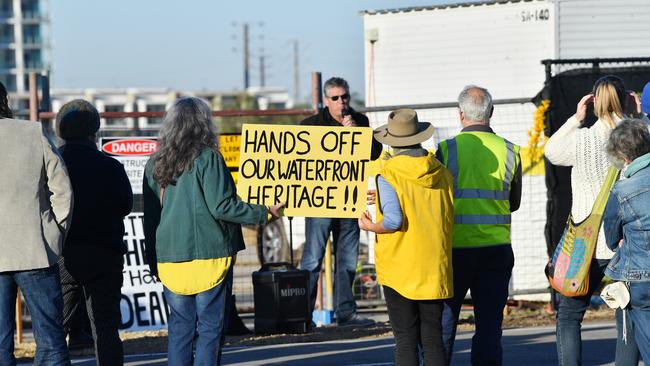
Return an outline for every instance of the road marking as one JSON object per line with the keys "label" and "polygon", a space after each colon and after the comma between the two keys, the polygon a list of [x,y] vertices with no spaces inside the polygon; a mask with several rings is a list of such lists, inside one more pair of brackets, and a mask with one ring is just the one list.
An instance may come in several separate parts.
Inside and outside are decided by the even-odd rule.
{"label": "road marking", "polygon": [[[247,361],[228,364],[231,366],[258,365],[262,365],[287,362],[295,362],[299,360],[330,356],[335,355],[342,355],[350,353],[355,353],[361,351],[365,352],[387,348],[394,348],[394,343],[368,347],[366,346],[343,351],[339,350],[319,352],[315,353],[304,354],[288,356],[283,356],[271,358],[267,358],[263,360],[255,361]],[[365,365],[394,365],[391,363],[386,363],[376,364],[358,364],[358,366]],[[276,347],[268,347],[272,349]],[[287,346],[286,344],[282,346]]]}

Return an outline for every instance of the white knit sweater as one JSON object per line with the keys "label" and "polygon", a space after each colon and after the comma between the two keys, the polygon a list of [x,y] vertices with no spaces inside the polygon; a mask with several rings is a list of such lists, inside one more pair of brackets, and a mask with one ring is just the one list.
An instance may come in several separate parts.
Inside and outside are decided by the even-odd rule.
{"label": "white knit sweater", "polygon": [[[572,207],[571,212],[574,222],[578,223],[586,219],[590,212],[604,182],[608,170],[611,165],[606,157],[605,146],[612,129],[606,123],[600,119],[590,128],[580,128],[580,122],[573,116],[557,131],[550,137],[545,146],[545,155],[553,165],[573,167],[571,174],[572,200]],[[599,259],[610,259],[614,253],[606,246],[603,228],[600,228],[595,257]]]}

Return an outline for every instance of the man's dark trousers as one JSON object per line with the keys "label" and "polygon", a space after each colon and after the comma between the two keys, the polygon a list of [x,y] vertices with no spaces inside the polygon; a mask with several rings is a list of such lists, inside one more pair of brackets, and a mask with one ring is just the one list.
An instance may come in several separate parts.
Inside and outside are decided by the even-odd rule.
{"label": "man's dark trousers", "polygon": [[[59,263],[61,274],[61,284],[64,300],[64,327],[68,328],[76,311],[76,307],[84,300],[85,302],[95,343],[96,360],[98,365],[121,365],[123,361],[123,347],[119,335],[119,328],[121,324],[121,313],[120,309],[121,289],[123,283],[122,256],[109,256],[104,258],[105,262],[114,262],[108,269],[94,273],[90,276],[77,275],[75,270],[66,267],[63,258]],[[91,271],[81,271],[86,274]]]}
{"label": "man's dark trousers", "polygon": [[472,339],[471,361],[473,365],[502,365],[502,349],[501,344],[503,312],[508,296],[509,283],[514,263],[514,256],[510,244],[477,248],[452,249],[454,281],[454,297],[445,301],[442,324],[443,328],[443,342],[447,356],[448,363],[451,364],[451,358],[458,319],[462,303],[468,290],[470,290],[474,308],[475,328],[475,334]]}

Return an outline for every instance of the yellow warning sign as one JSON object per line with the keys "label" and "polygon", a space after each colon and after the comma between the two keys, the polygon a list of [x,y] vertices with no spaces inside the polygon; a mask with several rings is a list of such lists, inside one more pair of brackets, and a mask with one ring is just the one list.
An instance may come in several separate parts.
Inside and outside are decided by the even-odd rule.
{"label": "yellow warning sign", "polygon": [[219,149],[232,176],[236,184],[237,183],[238,175],[239,162],[240,152],[240,148],[241,134],[220,134],[219,137]]}

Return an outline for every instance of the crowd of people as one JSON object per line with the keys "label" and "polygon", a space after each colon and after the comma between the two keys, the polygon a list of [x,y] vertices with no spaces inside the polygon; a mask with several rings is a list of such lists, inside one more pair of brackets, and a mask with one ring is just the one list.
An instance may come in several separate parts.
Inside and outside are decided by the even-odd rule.
{"label": "crowd of people", "polygon": [[[317,283],[327,240],[332,233],[336,262],[335,295],[337,326],[368,326],[374,321],[358,316],[351,288],[358,262],[360,229],[376,233],[375,257],[378,280],[382,286],[396,343],[396,365],[451,365],[460,308],[470,290],[476,327],[470,357],[473,365],[502,365],[503,359],[501,343],[503,314],[514,262],[511,240],[511,214],[519,208],[522,194],[522,165],[519,146],[498,135],[489,125],[495,109],[488,89],[469,84],[458,95],[460,134],[440,142],[434,154],[422,147],[433,135],[434,125],[420,121],[414,109],[399,109],[390,113],[386,124],[374,129],[372,160],[382,156],[382,144],[392,148],[376,177],[376,191],[369,191],[368,205],[376,205],[376,218],[367,211],[358,219],[306,218],[306,243],[299,266],[310,272],[309,290],[311,311],[315,308]],[[99,111],[89,102],[76,99],[64,105],[56,115],[56,134],[64,143],[58,148],[43,132],[39,123],[13,119],[5,88],[0,83],[0,169],[11,174],[0,175],[0,249],[0,365],[14,365],[15,300],[20,287],[30,312],[36,344],[35,364],[70,365],[66,334],[71,334],[80,311],[88,314],[97,364],[123,365],[123,352],[119,332],[124,242],[124,219],[134,205],[131,187],[122,164],[100,152],[95,142],[100,123]],[[235,185],[219,149],[210,107],[199,98],[189,97],[176,100],[164,116],[158,148],[146,164],[143,188],[145,251],[152,274],[161,281],[170,311],[168,351],[169,365],[219,365],[225,336],[237,252],[245,248],[240,224],[264,224],[281,216],[284,203],[267,206],[247,203],[238,198]],[[606,276],[627,286],[630,306],[617,312],[616,365],[634,365],[650,356],[650,139],[647,115],[650,110],[650,82],[640,99],[626,89],[621,79],[610,75],[597,80],[592,91],[578,102],[576,113],[547,141],[545,155],[553,165],[572,166],[573,218],[578,222],[588,217],[610,166],[620,168],[623,177],[614,186],[608,200],[591,270],[588,295],[577,297],[560,296],[557,311],[557,349],[559,365],[581,365],[581,323],[591,297]],[[369,119],[351,108],[349,84],[337,76],[324,82],[325,106],[300,125],[369,127]],[[583,128],[591,103],[598,121],[591,127]]]}

